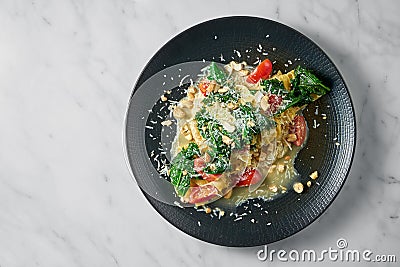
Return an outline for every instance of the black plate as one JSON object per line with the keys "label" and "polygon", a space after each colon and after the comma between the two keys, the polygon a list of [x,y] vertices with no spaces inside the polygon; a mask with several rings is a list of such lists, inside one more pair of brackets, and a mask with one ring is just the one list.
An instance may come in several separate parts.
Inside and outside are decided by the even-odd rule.
{"label": "black plate", "polygon": [[[299,64],[313,70],[332,90],[329,94],[309,105],[304,114],[310,129],[308,142],[297,158],[295,165],[304,183],[309,180],[308,175],[315,170],[319,171],[318,183],[300,195],[291,190],[280,198],[267,202],[257,199],[251,201],[235,209],[225,209],[225,215],[220,218],[189,208],[182,208],[164,203],[155,199],[142,190],[148,200],[163,217],[179,229],[196,238],[219,245],[240,247],[267,244],[287,237],[303,229],[324,212],[340,191],[348,174],[354,154],[356,134],[354,111],[347,87],[337,68],[325,53],[315,43],[299,32],[285,25],[267,19],[251,17],[236,16],[220,18],[204,22],[182,32],[167,43],[156,53],[145,67],[134,88],[127,113],[125,135],[127,155],[130,167],[136,179],[143,190],[142,181],[151,181],[156,173],[154,162],[149,161],[150,150],[156,150],[162,134],[161,127],[152,128],[152,138],[145,132],[144,123],[148,124],[153,115],[141,112],[148,103],[162,105],[158,100],[160,96],[160,88],[155,88],[145,93],[138,93],[138,89],[151,77],[157,73],[176,71],[174,65],[191,61],[200,61],[204,60],[221,62],[221,54],[226,63],[231,60],[253,62],[267,57],[274,62],[274,70],[289,71]],[[238,220],[235,213],[244,215]],[[325,120],[321,114],[326,114]]]}

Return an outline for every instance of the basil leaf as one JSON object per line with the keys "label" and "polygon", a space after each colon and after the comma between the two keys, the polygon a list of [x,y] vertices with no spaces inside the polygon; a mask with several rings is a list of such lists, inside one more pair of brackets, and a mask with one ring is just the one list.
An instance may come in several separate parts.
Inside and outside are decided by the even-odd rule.
{"label": "basil leaf", "polygon": [[211,81],[214,80],[219,84],[222,85],[226,82],[227,76],[225,72],[219,68],[215,62],[213,62],[209,65],[208,70],[208,74],[207,79]]}

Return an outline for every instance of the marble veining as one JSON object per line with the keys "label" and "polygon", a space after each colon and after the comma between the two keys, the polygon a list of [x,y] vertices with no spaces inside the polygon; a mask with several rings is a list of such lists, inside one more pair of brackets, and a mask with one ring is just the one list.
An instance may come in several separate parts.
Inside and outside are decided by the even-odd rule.
{"label": "marble veining", "polygon": [[[266,266],[268,262],[259,262],[256,253],[260,248],[225,248],[198,241],[174,228],[153,210],[133,181],[125,164],[122,137],[124,116],[132,85],[151,56],[173,36],[195,24],[212,18],[231,15],[253,15],[278,20],[304,33],[321,46],[338,66],[349,87],[357,116],[358,138],[354,163],[344,188],[325,214],[309,227],[292,237],[270,245],[270,249],[325,249],[336,244],[336,240],[343,236],[352,249],[370,249],[376,253],[397,255],[397,265],[400,260],[400,173],[398,169],[400,100],[398,91],[399,76],[400,37],[399,2],[394,0],[380,2],[371,0],[338,1],[253,1],[246,3],[228,0],[214,1],[158,1],[154,0],[98,1],[20,1],[5,0],[0,3],[0,123],[0,266],[257,266]],[[307,267],[307,263],[287,263]],[[275,262],[269,265],[277,266],[282,264]]]}

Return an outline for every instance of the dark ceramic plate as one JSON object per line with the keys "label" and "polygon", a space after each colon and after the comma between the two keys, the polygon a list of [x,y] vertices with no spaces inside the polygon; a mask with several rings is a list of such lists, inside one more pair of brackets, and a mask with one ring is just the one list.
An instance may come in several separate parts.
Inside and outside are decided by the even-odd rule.
{"label": "dark ceramic plate", "polygon": [[[343,185],[350,169],[355,148],[356,131],[354,111],[347,87],[340,73],[329,57],[315,43],[299,32],[283,24],[262,18],[236,16],[220,18],[204,22],[184,31],[165,44],[151,59],[138,79],[133,91],[127,113],[125,135],[127,157],[133,174],[149,202],[165,219],[182,231],[196,238],[219,245],[240,247],[261,245],[280,240],[294,234],[310,224],[323,213],[336,197]],[[314,169],[319,171],[318,182],[302,194],[298,194],[291,190],[279,198],[268,202],[256,198],[236,208],[225,208],[225,215],[219,218],[191,208],[182,208],[160,201],[159,194],[171,194],[163,191],[154,179],[160,179],[157,169],[157,163],[149,159],[157,154],[168,163],[167,154],[158,149],[163,137],[168,136],[157,123],[151,126],[151,121],[159,121],[168,114],[165,103],[158,101],[163,90],[172,89],[173,93],[169,97],[178,99],[183,96],[177,92],[183,89],[175,86],[168,77],[175,75],[175,82],[181,75],[175,74],[183,69],[174,65],[192,61],[214,61],[226,63],[231,60],[253,62],[267,57],[274,62],[274,70],[289,71],[299,64],[313,70],[332,91],[307,107],[304,113],[310,130],[307,144],[297,157],[295,165],[304,183],[309,180],[308,176]],[[200,71],[189,67],[185,72],[194,75]],[[237,219],[235,214],[239,214],[242,219]],[[167,77],[161,85],[162,77]],[[321,114],[326,114],[325,120]],[[155,113],[161,109],[165,111]],[[159,188],[152,191],[152,187]]]}

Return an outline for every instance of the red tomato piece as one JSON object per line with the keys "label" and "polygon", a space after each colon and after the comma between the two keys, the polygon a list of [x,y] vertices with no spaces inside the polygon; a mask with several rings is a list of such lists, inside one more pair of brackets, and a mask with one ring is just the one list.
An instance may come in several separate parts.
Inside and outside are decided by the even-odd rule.
{"label": "red tomato piece", "polygon": [[207,88],[209,87],[210,81],[206,80],[203,80],[203,81],[199,83],[199,88],[203,95],[206,96],[207,94]]}
{"label": "red tomato piece", "polygon": [[218,195],[218,191],[216,187],[214,185],[210,184],[200,186],[196,187],[192,187],[190,190],[189,203],[193,204],[206,202],[210,200]]}
{"label": "red tomato piece", "polygon": [[262,180],[262,176],[260,172],[258,170],[254,169],[246,169],[244,173],[240,176],[240,181],[235,185],[239,187],[247,186],[251,185],[256,184]]}
{"label": "red tomato piece", "polygon": [[282,104],[283,99],[282,96],[274,95],[276,94],[271,94],[268,99],[268,104],[270,104],[270,110],[272,114],[276,112],[281,104]]}
{"label": "red tomato piece", "polygon": [[304,116],[298,115],[294,118],[294,132],[296,135],[297,140],[292,143],[297,146],[301,146],[304,142],[306,137],[306,122]]}
{"label": "red tomato piece", "polygon": [[194,170],[199,173],[201,171],[205,168],[206,163],[204,159],[200,157],[194,159]]}
{"label": "red tomato piece", "polygon": [[260,79],[267,79],[270,75],[272,71],[272,64],[270,60],[268,59],[266,59],[260,63],[252,73],[248,76],[246,81],[249,83],[253,83],[253,84],[257,83]]}

